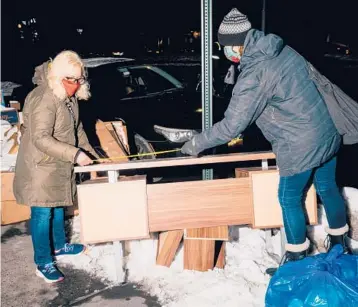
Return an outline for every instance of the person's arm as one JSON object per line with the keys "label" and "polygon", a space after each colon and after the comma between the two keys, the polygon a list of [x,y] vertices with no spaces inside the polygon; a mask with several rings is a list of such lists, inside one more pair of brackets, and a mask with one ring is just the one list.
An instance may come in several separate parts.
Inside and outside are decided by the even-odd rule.
{"label": "person's arm", "polygon": [[79,149],[69,144],[56,140],[53,135],[56,117],[56,106],[53,100],[45,95],[40,98],[35,98],[34,105],[30,114],[29,115],[29,121],[30,131],[34,145],[41,151],[47,155],[66,162],[70,162],[74,163],[78,153]]}
{"label": "person's arm", "polygon": [[79,147],[90,153],[92,155],[97,159],[100,157],[98,155],[90,144],[88,140],[88,138],[83,128],[83,125],[81,121],[80,122],[77,129],[77,134],[79,143]]}
{"label": "person's arm", "polygon": [[183,153],[191,155],[197,155],[201,152],[209,148],[224,144],[241,134],[247,127],[255,121],[265,108],[267,103],[267,99],[266,92],[258,77],[252,77],[249,75],[244,78],[239,78],[233,90],[233,94],[227,109],[222,120],[214,125],[212,127],[193,137],[193,139],[185,144],[182,149]]}

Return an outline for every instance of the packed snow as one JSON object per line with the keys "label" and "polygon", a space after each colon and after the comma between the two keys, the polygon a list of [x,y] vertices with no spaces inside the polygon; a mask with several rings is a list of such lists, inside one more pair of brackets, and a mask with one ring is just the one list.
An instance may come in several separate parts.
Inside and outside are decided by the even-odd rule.
{"label": "packed snow", "polygon": [[[153,235],[152,239],[133,241],[129,242],[131,251],[125,261],[128,272],[128,281],[142,285],[152,295],[157,296],[162,306],[169,307],[182,307],[186,306],[205,307],[230,307],[234,306],[257,307],[264,306],[264,299],[269,279],[265,272],[266,268],[276,266],[280,258],[281,246],[280,231],[271,238],[271,242],[266,240],[266,235],[264,231],[251,229],[247,227],[230,226],[230,241],[226,245],[226,265],[223,270],[217,269],[206,272],[200,272],[183,270],[183,250],[181,246],[170,268],[155,265],[157,242],[157,237]],[[101,244],[103,245],[90,246],[87,253],[74,258],[64,260],[60,263],[71,265],[78,269],[82,269],[102,279],[102,281],[113,285],[116,281],[114,249],[113,244]],[[324,243],[326,236],[324,228],[327,223],[323,209],[319,206],[320,225],[308,227],[308,233],[315,247],[315,252],[325,252]],[[358,190],[351,188],[345,188],[343,192],[351,212],[358,212]],[[72,242],[79,242],[80,219],[78,215],[68,222],[67,227],[72,236]],[[352,241],[352,248],[358,248],[358,242]]]}

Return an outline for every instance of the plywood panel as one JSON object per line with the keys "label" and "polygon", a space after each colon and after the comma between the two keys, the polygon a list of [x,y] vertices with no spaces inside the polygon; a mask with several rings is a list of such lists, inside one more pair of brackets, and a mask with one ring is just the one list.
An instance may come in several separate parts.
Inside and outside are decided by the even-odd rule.
{"label": "plywood panel", "polygon": [[[252,192],[253,190],[252,198],[254,214],[254,219],[253,228],[273,228],[283,226],[282,211],[279,203],[278,196],[279,174],[277,170],[270,170],[266,171],[254,171],[249,173],[252,181]],[[308,218],[311,225],[317,224],[317,206],[316,193],[313,185],[307,193],[306,207]]]}
{"label": "plywood panel", "polygon": [[205,272],[214,268],[215,246],[215,240],[184,240],[184,269],[189,270],[194,270],[201,271]]}
{"label": "plywood panel", "polygon": [[185,234],[185,239],[203,239],[228,241],[229,239],[229,235],[228,226],[217,226],[215,227],[208,227],[200,228],[186,229]]}
{"label": "plywood panel", "polygon": [[146,180],[144,176],[136,176],[123,179],[116,183],[103,183],[99,180],[89,183],[78,185],[78,198],[80,214],[81,228],[81,238],[83,243],[96,243],[123,240],[138,239],[149,238],[147,207]]}
{"label": "plywood panel", "polygon": [[147,185],[149,224],[150,232],[171,230],[218,226],[225,225],[243,225],[252,223],[252,207],[250,201],[250,178],[234,178],[217,180],[182,182]]}
{"label": "plywood panel", "polygon": [[16,201],[2,201],[1,204],[1,225],[11,224],[29,220],[31,216],[31,210],[29,206],[21,205],[17,204]]}
{"label": "plywood panel", "polygon": [[183,237],[184,231],[182,230],[174,230],[172,231],[162,232],[159,234],[158,247],[157,257],[156,264],[159,265],[169,267],[173,261],[181,241]]}

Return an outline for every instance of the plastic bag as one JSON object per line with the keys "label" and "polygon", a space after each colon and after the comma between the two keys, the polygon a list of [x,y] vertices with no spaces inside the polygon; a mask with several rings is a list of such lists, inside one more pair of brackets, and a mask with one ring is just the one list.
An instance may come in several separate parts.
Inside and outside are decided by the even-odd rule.
{"label": "plastic bag", "polygon": [[266,293],[265,302],[266,307],[358,307],[358,256],[343,254],[343,247],[340,245],[335,245],[329,253],[324,253],[297,261],[288,262],[278,269],[276,273],[271,279]]}

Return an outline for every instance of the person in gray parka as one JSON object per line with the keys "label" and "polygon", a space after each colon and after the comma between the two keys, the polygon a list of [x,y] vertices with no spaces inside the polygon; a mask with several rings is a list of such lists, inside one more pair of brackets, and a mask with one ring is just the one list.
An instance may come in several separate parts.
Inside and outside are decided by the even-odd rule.
{"label": "person in gray parka", "polygon": [[306,223],[303,206],[304,192],[313,180],[316,189],[324,205],[329,225],[326,230],[329,238],[328,250],[335,244],[342,244],[348,253],[345,240],[348,230],[345,204],[337,186],[335,177],[336,163],[336,155],[341,143],[341,137],[333,122],[326,105],[309,74],[307,62],[301,55],[285,44],[279,36],[272,34],[265,35],[262,31],[252,29],[248,18],[236,9],[232,9],[225,17],[220,26],[218,33],[219,43],[224,46],[224,53],[229,60],[240,64],[241,71],[233,90],[232,97],[223,119],[212,127],[195,136],[182,147],[182,153],[195,156],[205,150],[225,143],[238,136],[254,121],[272,146],[280,173],[279,196],[287,239],[286,252],[283,262],[301,259],[307,255],[309,244],[306,234]]}

